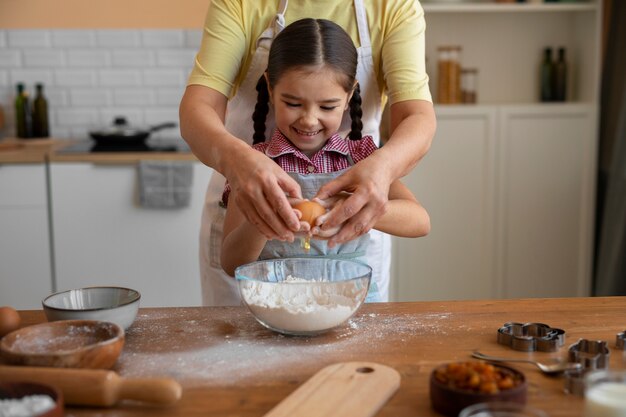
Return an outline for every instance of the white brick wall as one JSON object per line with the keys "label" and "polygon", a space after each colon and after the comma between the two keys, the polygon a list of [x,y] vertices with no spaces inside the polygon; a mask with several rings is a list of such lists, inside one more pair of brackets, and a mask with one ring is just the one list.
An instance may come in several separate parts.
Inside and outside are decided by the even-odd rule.
{"label": "white brick wall", "polygon": [[[49,105],[51,135],[55,137],[71,139],[86,139],[89,130],[110,124],[116,115],[126,116],[133,124],[154,125],[164,122],[178,121],[178,106],[201,39],[201,30],[163,30],[147,29],[101,30],[0,30],[0,104],[5,112],[7,125],[0,132],[0,138],[16,135],[13,106],[17,82],[24,82],[32,97],[35,91],[35,83],[43,82]],[[155,133],[155,137],[179,137],[178,128]]]}

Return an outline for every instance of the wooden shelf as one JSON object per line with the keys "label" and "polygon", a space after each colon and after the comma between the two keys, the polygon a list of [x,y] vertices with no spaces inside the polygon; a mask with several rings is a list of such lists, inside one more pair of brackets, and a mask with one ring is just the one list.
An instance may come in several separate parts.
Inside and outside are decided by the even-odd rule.
{"label": "wooden shelf", "polygon": [[426,13],[456,13],[460,12],[469,13],[507,13],[530,12],[588,12],[597,11],[598,7],[596,3],[545,3],[541,4],[519,3],[510,4],[500,3],[455,3],[439,4],[423,2],[422,5]]}

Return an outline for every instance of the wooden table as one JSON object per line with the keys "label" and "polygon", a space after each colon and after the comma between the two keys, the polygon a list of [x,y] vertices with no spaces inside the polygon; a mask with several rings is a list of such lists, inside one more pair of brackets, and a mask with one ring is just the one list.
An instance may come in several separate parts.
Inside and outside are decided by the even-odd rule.
{"label": "wooden table", "polygon": [[[320,369],[330,364],[343,361],[373,361],[393,367],[401,373],[401,387],[377,416],[438,416],[430,407],[428,384],[429,373],[436,365],[450,361],[469,360],[471,351],[478,349],[485,353],[511,357],[529,357],[543,360],[566,355],[567,347],[581,338],[608,341],[611,348],[610,365],[612,369],[626,368],[626,356],[615,348],[615,335],[626,329],[626,297],[594,298],[457,301],[367,304],[343,327],[321,336],[310,338],[285,337],[265,329],[258,324],[245,308],[171,308],[141,309],[136,321],[127,332],[126,344],[114,370],[126,377],[168,376],[177,379],[184,388],[182,399],[172,407],[160,408],[126,404],[109,409],[67,407],[66,416],[262,416]],[[496,343],[496,330],[508,321],[540,322],[566,330],[566,344],[556,353],[526,353],[516,351]],[[523,371],[529,380],[528,405],[547,411],[551,417],[574,417],[582,415],[582,399],[563,392],[563,378],[543,376],[533,365],[515,364],[516,368]],[[20,313],[26,325],[45,320],[42,311],[25,311]]]}

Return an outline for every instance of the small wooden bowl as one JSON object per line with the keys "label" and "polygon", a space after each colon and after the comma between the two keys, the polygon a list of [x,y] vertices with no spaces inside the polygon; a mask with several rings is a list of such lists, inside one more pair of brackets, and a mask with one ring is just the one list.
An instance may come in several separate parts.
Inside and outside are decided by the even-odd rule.
{"label": "small wooden bowl", "polygon": [[443,364],[433,370],[430,377],[430,397],[433,408],[437,412],[449,417],[457,417],[462,409],[474,404],[489,402],[512,402],[525,405],[527,394],[527,384],[526,379],[523,373],[519,371],[509,367],[497,364],[491,364],[498,370],[509,374],[520,381],[515,387],[508,389],[504,389],[494,394],[482,393],[461,389],[447,385],[438,380],[435,375],[438,370],[446,367],[450,364]]}
{"label": "small wooden bowl", "polygon": [[125,340],[124,331],[120,326],[110,322],[90,320],[65,320],[28,326],[10,333],[0,340],[0,356],[8,363],[18,365],[72,368],[87,368],[110,369],[115,363],[121,352]]}
{"label": "small wooden bowl", "polygon": [[43,413],[34,415],[34,417],[64,417],[64,406],[62,392],[54,386],[30,382],[0,382],[0,400],[15,399],[15,400],[34,395],[47,395],[55,402],[54,407]]}

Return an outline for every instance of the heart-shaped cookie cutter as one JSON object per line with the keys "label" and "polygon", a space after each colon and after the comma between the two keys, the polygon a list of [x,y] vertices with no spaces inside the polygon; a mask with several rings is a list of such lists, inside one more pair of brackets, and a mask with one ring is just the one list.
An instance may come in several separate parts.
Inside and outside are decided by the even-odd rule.
{"label": "heart-shaped cookie cutter", "polygon": [[565,331],[561,329],[551,327],[546,324],[540,323],[526,323],[508,322],[498,329],[497,336],[498,343],[508,346],[516,350],[529,352],[532,351],[553,352],[558,350],[564,344],[565,336]]}

